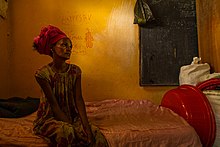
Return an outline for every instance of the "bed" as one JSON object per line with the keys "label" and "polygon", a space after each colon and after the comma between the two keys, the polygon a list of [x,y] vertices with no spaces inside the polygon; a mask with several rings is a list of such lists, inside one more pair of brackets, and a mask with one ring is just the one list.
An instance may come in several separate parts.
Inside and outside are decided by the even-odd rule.
{"label": "bed", "polygon": [[[88,116],[90,120],[93,124],[98,126],[107,139],[109,144],[113,147],[132,146],[136,147],[157,146],[167,146],[171,147],[182,146],[192,146],[194,147],[201,146],[199,138],[195,131],[185,120],[169,109],[159,106],[155,105],[147,100],[130,100],[114,99],[112,100],[105,100],[97,102],[87,102],[86,104]],[[37,136],[33,135],[32,128],[32,122],[35,118],[36,112],[32,114],[21,118],[0,118],[0,128],[1,132],[0,139],[0,146],[20,146],[35,147],[47,146],[47,143],[42,139]]]}
{"label": "bed", "polygon": [[[160,105],[156,105],[148,100],[138,100],[116,99],[108,99],[100,101],[86,102],[86,108],[89,119],[94,125],[98,126],[106,138],[111,147],[144,147],[148,146],[155,147],[187,147],[200,147],[202,146],[207,147],[212,146],[215,138],[215,126],[213,112],[205,96],[197,87],[188,85],[183,85],[169,91],[165,94]],[[0,118],[0,146],[13,147],[13,146],[30,147],[46,147],[49,145],[43,139],[33,134],[32,127],[33,129],[32,123],[36,115],[36,111],[26,116],[18,118]],[[195,108],[195,102],[199,102],[199,106]],[[179,90],[179,93],[175,92]],[[192,101],[192,95],[194,100]]]}

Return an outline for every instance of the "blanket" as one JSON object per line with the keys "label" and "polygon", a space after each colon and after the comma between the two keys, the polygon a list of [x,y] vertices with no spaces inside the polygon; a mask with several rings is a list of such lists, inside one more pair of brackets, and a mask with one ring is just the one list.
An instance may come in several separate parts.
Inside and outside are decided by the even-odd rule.
{"label": "blanket", "polygon": [[38,106],[40,102],[40,99],[38,98],[29,97],[25,98],[17,97],[10,97],[12,98],[4,99],[0,98],[0,118],[17,118],[26,116],[34,112],[38,109]]}

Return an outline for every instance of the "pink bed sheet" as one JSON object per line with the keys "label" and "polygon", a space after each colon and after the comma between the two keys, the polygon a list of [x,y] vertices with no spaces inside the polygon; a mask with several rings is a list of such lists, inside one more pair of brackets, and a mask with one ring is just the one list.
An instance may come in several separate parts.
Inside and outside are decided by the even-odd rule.
{"label": "pink bed sheet", "polygon": [[[200,147],[202,146],[200,142],[199,138],[194,129],[182,118],[170,110],[166,108],[155,105],[147,100],[107,100],[95,102],[87,102],[86,105],[88,116],[90,120],[93,124],[98,126],[107,139],[110,146],[113,147],[159,147],[157,146],[164,147]],[[0,146],[6,146],[14,147],[12,146],[31,147],[44,147],[48,146],[46,142],[39,137],[34,135],[32,131],[32,123],[36,116],[36,112],[28,116],[21,118],[14,119],[10,118],[0,118]]]}
{"label": "pink bed sheet", "polygon": [[87,103],[87,108],[88,116],[92,123],[99,127],[107,139],[109,143],[112,147],[187,147],[202,147],[199,137],[193,128],[181,117],[172,111],[170,109],[153,104],[150,100],[106,100],[104,101]]}
{"label": "pink bed sheet", "polygon": [[33,134],[33,120],[34,120],[36,116],[36,112],[32,114],[25,117],[19,118],[0,118],[0,147],[48,147],[47,142],[46,142],[41,138]]}

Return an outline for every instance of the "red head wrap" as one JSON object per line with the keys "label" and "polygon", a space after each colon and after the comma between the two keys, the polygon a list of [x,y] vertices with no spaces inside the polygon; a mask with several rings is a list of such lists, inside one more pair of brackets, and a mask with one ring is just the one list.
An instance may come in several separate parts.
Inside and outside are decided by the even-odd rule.
{"label": "red head wrap", "polygon": [[43,27],[41,30],[40,34],[36,37],[34,39],[34,46],[39,53],[42,54],[48,55],[52,56],[51,51],[51,45],[54,44],[61,39],[66,38],[68,38],[67,35],[58,28],[54,26],[48,25],[47,27]]}

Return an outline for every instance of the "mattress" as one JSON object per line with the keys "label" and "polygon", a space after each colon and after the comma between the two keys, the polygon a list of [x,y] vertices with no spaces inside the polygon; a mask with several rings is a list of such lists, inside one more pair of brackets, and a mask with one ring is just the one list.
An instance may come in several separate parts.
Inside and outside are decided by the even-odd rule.
{"label": "mattress", "polygon": [[[186,147],[184,146],[193,147],[200,147],[202,146],[199,138],[193,127],[192,127],[181,117],[170,109],[160,106],[154,104],[148,100],[134,100],[112,99],[100,101],[90,102],[86,102],[86,107],[89,120],[95,125],[98,126],[106,138],[108,142],[111,147],[144,147],[148,146],[157,147]],[[30,115],[20,118],[0,118],[0,146],[5,146],[40,147],[44,147],[48,146],[46,141],[39,137],[33,134],[33,121],[36,115],[36,111]]]}
{"label": "mattress", "polygon": [[33,121],[35,118],[37,113],[35,112],[30,115],[20,118],[0,118],[0,147],[42,147],[46,147],[48,146],[46,141],[45,141],[41,138],[33,134]]}

